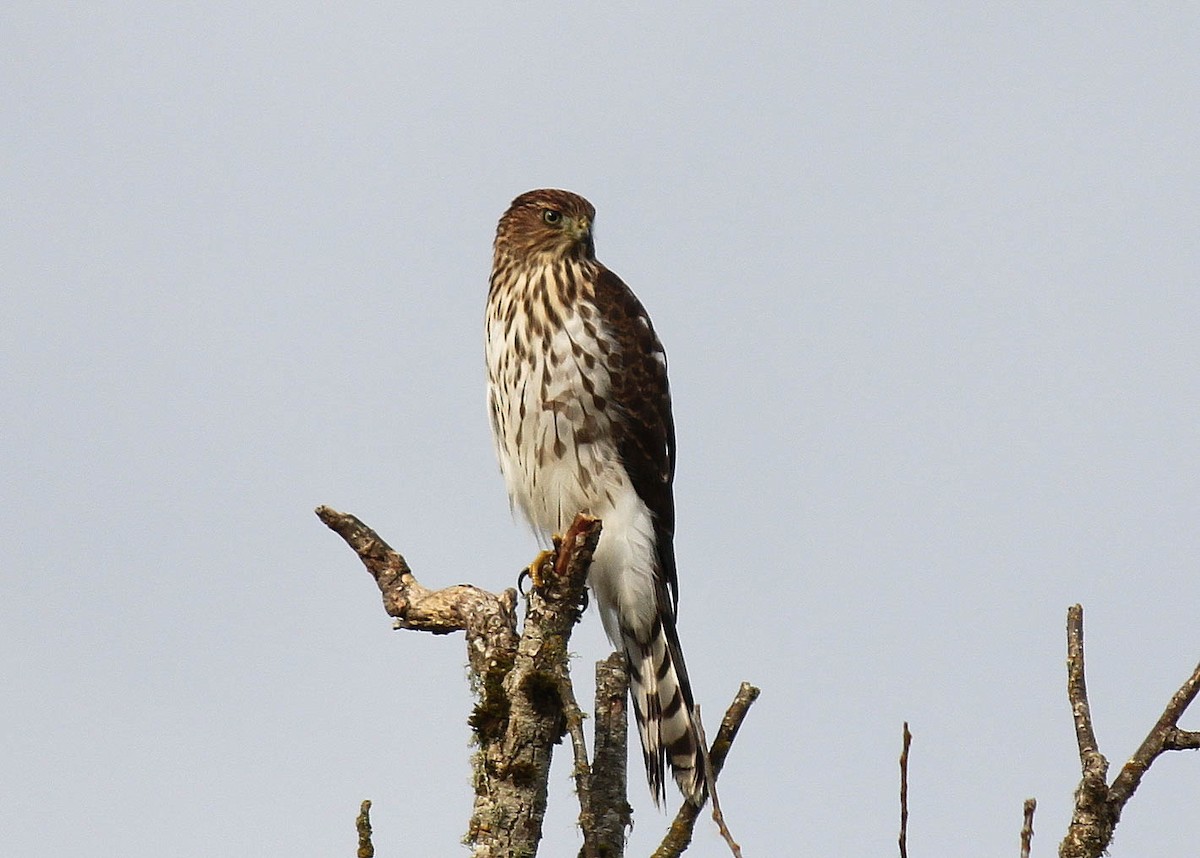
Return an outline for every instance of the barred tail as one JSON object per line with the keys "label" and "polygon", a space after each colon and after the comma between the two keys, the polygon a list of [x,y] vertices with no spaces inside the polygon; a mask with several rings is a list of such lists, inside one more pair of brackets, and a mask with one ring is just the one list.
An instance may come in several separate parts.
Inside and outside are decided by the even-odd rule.
{"label": "barred tail", "polygon": [[673,618],[668,614],[655,620],[648,636],[643,640],[623,626],[621,633],[629,669],[631,697],[643,751],[651,793],[657,805],[665,800],[665,763],[669,762],[675,779],[686,799],[697,806],[702,806],[708,794],[706,749],[695,719],[693,698]]}

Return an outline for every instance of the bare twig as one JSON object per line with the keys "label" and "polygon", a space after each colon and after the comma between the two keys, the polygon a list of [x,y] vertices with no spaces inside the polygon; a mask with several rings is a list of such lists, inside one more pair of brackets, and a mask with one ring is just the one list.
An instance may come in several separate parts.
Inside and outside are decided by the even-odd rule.
{"label": "bare twig", "polygon": [[[750,707],[759,696],[761,690],[747,683],[742,683],[722,722],[709,754],[714,776],[719,775],[732,744]],[[700,808],[688,801],[684,801],[665,837],[653,854],[651,858],[678,858],[690,844],[694,827]]]}
{"label": "bare twig", "polygon": [[[714,769],[708,755],[704,753],[703,762],[705,769],[705,781],[709,786],[710,799],[712,807],[712,818],[718,827],[719,832],[729,848],[734,858],[743,858],[740,846],[734,839],[727,825],[720,803],[719,795],[716,784],[716,777]],[[700,708],[697,704],[694,708],[694,721],[699,733],[700,744],[702,748],[707,748],[707,739],[700,713]]]}
{"label": "bare twig", "polygon": [[355,819],[358,838],[357,858],[374,858],[374,848],[371,840],[372,832],[369,815],[371,804],[371,800],[365,800],[361,803],[359,816]]}
{"label": "bare twig", "polygon": [[1068,694],[1074,717],[1082,771],[1081,781],[1076,791],[1074,811],[1067,833],[1059,847],[1060,858],[1098,858],[1107,850],[1124,807],[1136,790],[1143,776],[1155,759],[1165,751],[1200,748],[1200,734],[1178,729],[1177,722],[1200,691],[1200,664],[1173,696],[1163,713],[1133,757],[1126,763],[1111,786],[1107,785],[1108,762],[1098,750],[1091,719],[1084,674],[1083,614],[1081,606],[1075,605],[1068,610]]}
{"label": "bare twig", "polygon": [[1025,800],[1023,808],[1023,825],[1020,837],[1021,849],[1020,854],[1021,858],[1030,858],[1031,845],[1034,832],[1033,829],[1033,821],[1037,803],[1035,798],[1030,798]]}
{"label": "bare twig", "polygon": [[908,791],[908,761],[912,737],[907,720],[903,723],[902,740],[902,750],[899,758],[900,774],[900,828],[898,840],[899,851],[901,858],[907,858]]}

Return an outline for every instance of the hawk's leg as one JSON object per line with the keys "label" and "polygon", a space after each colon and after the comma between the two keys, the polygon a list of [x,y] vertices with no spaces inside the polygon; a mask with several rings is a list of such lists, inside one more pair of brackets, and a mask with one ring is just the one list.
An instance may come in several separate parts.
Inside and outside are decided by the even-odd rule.
{"label": "hawk's leg", "polygon": [[[535,588],[541,588],[546,582],[544,570],[553,572],[558,552],[561,548],[562,536],[556,533],[553,537],[554,548],[540,551],[533,561],[518,574],[517,588],[521,595],[527,595],[527,591],[523,589],[524,581],[529,580]],[[581,611],[586,611],[590,603],[590,589],[585,587],[583,591]]]}

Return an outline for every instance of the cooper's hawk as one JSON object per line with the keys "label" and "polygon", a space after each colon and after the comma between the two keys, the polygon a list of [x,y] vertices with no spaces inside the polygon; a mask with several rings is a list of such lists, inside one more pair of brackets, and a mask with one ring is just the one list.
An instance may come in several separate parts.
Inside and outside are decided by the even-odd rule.
{"label": "cooper's hawk", "polygon": [[517,197],[498,223],[487,308],[486,347],[491,421],[499,462],[511,498],[542,533],[563,532],[581,511],[603,519],[603,528],[588,577],[609,640],[626,654],[635,713],[652,795],[657,803],[665,798],[664,771],[668,760],[684,797],[699,806],[707,794],[705,755],[676,627],[677,583],[673,546],[675,438],[664,351],[644,309],[629,287],[595,259],[592,231],[595,209],[587,200],[563,190],[535,190]]}

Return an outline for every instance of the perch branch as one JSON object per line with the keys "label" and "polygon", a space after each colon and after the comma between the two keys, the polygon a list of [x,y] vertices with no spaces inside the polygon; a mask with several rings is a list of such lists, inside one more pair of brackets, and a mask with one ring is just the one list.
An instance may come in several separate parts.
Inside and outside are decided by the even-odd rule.
{"label": "perch branch", "polygon": [[[566,675],[569,636],[582,611],[587,571],[601,531],[600,520],[578,515],[565,536],[556,542],[553,562],[545,561],[532,577],[536,582],[529,594],[524,624],[511,669],[502,681],[502,698],[507,704],[503,711],[484,713],[484,717],[473,722],[480,742],[475,768],[486,777],[476,779],[476,801],[467,840],[476,843],[476,855],[482,858],[503,855],[533,855],[538,847],[546,806],[550,763],[553,749],[567,730],[560,680]],[[501,831],[499,851],[479,847],[481,838],[495,844],[494,832]]]}
{"label": "perch branch", "polygon": [[529,596],[523,629],[518,637],[515,618],[516,590],[509,589],[498,595],[465,584],[432,591],[419,583],[402,557],[356,517],[321,506],[316,514],[354,550],[377,583],[386,610],[400,628],[444,634],[460,630],[466,631],[468,657],[478,701],[469,721],[479,748],[473,757],[475,801],[467,837],[476,858],[534,854],[540,841],[552,749],[567,729],[559,678],[566,674],[567,642],[581,611],[587,571],[600,533],[600,520],[579,515],[564,538],[556,542],[553,560],[542,563]]}
{"label": "perch branch", "polygon": [[[759,696],[761,690],[743,681],[723,719],[715,740],[710,749],[709,756],[714,776],[719,775],[734,740],[750,707]],[[651,858],[678,858],[690,844],[694,827],[701,808],[685,800],[663,840],[653,854]]]}

